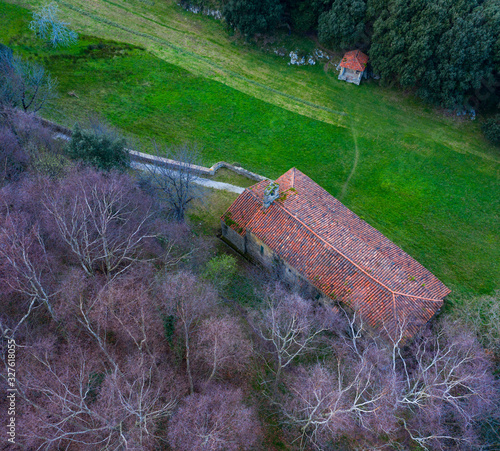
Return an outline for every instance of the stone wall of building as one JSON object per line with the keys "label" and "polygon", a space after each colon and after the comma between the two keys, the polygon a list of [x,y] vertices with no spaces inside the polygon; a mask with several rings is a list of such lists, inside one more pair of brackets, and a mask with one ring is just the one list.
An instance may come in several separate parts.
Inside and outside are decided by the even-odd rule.
{"label": "stone wall of building", "polygon": [[230,242],[240,253],[244,254],[246,253],[245,238],[238,234],[237,232],[227,225],[226,225],[224,221],[221,221],[221,225],[222,237],[226,240]]}
{"label": "stone wall of building", "polygon": [[250,260],[262,266],[268,271],[274,272],[286,283],[299,290],[304,297],[314,299],[324,304],[331,304],[332,300],[315,287],[301,274],[296,269],[290,265],[260,239],[251,232],[247,230],[244,238],[234,230],[221,221],[222,237],[229,242],[241,253]]}

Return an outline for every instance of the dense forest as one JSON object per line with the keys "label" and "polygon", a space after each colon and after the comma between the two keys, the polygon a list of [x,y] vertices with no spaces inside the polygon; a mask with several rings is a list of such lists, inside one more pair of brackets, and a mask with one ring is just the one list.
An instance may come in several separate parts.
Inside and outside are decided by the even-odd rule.
{"label": "dense forest", "polygon": [[357,48],[368,52],[373,73],[380,76],[383,83],[389,84],[394,83],[405,89],[413,89],[422,99],[452,109],[460,108],[488,111],[498,108],[500,99],[500,6],[495,0],[445,0],[437,2],[426,0],[287,0],[195,0],[184,3],[206,8],[220,8],[227,24],[247,38],[262,34],[271,34],[288,30],[295,33],[316,35],[320,43],[327,49],[348,49]]}

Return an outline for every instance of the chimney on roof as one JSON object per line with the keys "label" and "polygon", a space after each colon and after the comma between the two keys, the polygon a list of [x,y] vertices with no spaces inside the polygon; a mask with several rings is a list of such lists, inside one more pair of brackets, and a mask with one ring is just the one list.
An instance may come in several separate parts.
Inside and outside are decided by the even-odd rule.
{"label": "chimney on roof", "polygon": [[275,182],[271,182],[266,188],[264,192],[263,203],[263,208],[266,209],[271,205],[271,203],[279,197],[279,184]]}

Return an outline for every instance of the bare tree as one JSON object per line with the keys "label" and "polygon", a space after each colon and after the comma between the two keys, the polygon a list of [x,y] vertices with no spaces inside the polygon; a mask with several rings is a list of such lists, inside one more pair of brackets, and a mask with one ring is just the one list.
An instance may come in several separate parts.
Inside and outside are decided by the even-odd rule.
{"label": "bare tree", "polygon": [[145,168],[150,179],[152,187],[158,192],[161,201],[165,203],[177,221],[182,222],[189,204],[200,195],[199,187],[194,183],[197,177],[195,167],[199,164],[200,154],[199,150],[195,147],[186,144],[182,146],[161,151],[154,142],[155,155],[161,160],[156,164],[145,164],[140,166]]}
{"label": "bare tree", "polygon": [[186,398],[183,403],[170,421],[168,434],[169,442],[176,450],[183,451],[199,450],[222,451],[231,451],[256,449],[261,437],[261,429],[253,409],[246,406],[243,402],[243,394],[240,389],[226,388],[215,385],[208,385],[202,394],[194,394]]}
{"label": "bare tree", "polygon": [[[1,320],[3,329],[9,329],[12,337],[18,329],[31,314],[36,309],[43,305],[55,320],[56,316],[52,303],[53,294],[48,289],[51,275],[49,258],[44,240],[40,232],[40,226],[38,222],[31,222],[26,215],[11,212],[7,208],[6,216],[0,219],[0,278],[9,290],[20,294],[27,302],[20,313],[20,317],[13,321],[6,322],[6,317]],[[13,314],[10,319],[14,318]]]}
{"label": "bare tree", "polygon": [[300,368],[287,385],[289,392],[277,402],[283,416],[283,423],[294,430],[294,441],[299,441],[301,450],[310,445],[321,450],[328,443],[342,435],[358,437],[361,444],[361,429],[371,432],[376,432],[387,426],[381,419],[384,415],[383,411],[390,393],[375,365],[370,362],[367,355],[355,363],[338,358],[334,369],[319,363],[309,370]]}
{"label": "bare tree", "polygon": [[244,335],[241,327],[235,318],[228,316],[218,318],[210,317],[202,322],[194,338],[194,361],[197,367],[205,369],[208,375],[208,382],[224,373],[231,377],[235,373],[243,371],[248,365],[252,352],[252,346],[250,341]]}
{"label": "bare tree", "polygon": [[174,316],[180,325],[182,338],[185,349],[186,370],[191,395],[194,392],[194,387],[192,367],[192,356],[191,343],[195,332],[203,319],[214,307],[216,300],[216,295],[207,285],[203,284],[193,275],[189,273],[181,272],[164,283],[161,290],[161,295],[163,299],[163,310],[164,314]]}
{"label": "bare tree", "polygon": [[112,335],[115,346],[120,348],[119,353],[124,355],[135,347],[137,352],[153,356],[166,352],[166,341],[162,333],[163,325],[160,312],[152,295],[152,286],[155,279],[154,273],[150,265],[144,264],[135,264],[129,271],[107,283],[96,293],[94,301],[78,307],[80,317],[87,328],[87,323],[102,335]]}
{"label": "bare tree", "polygon": [[65,339],[62,345],[27,347],[22,355],[27,359],[19,364],[28,367],[20,381],[26,402],[33,406],[26,416],[33,443],[38,447],[52,449],[95,446],[108,449],[155,449],[164,439],[159,432],[174,409],[178,400],[187,392],[187,384],[180,379],[166,358],[165,340],[161,339],[161,317],[156,304],[150,296],[148,270],[138,267],[111,280],[101,277],[102,286],[95,284],[95,276],[82,281],[73,276],[62,290],[74,292],[66,298]]}
{"label": "bare tree", "polygon": [[71,30],[66,26],[69,24],[62,21],[58,18],[58,5],[54,2],[47,3],[37,11],[33,12],[33,19],[29,25],[30,29],[34,31],[39,37],[47,41],[54,47],[65,47],[76,43],[78,37],[77,33]]}
{"label": "bare tree", "polygon": [[412,447],[411,442],[425,449],[445,449],[477,446],[478,424],[494,414],[499,397],[489,362],[474,335],[460,324],[446,321],[427,329],[410,344],[404,332],[406,328],[404,322],[400,323],[399,332],[391,335],[392,344],[363,333],[362,324],[352,316],[342,328],[346,335],[346,339],[332,338],[329,343],[334,358],[329,357],[311,368],[300,368],[286,373],[285,382],[287,390],[273,393],[272,401],[279,409],[284,424],[291,428],[294,439],[299,441],[301,449],[311,445],[319,449],[342,436],[366,447],[376,447],[382,433],[391,443]]}
{"label": "bare tree", "polygon": [[23,430],[27,436],[26,440],[37,448],[52,449],[95,446],[108,449],[153,449],[162,439],[157,431],[162,421],[172,414],[180,393],[177,389],[182,386],[176,379],[175,373],[165,365],[158,367],[155,362],[141,354],[130,355],[129,364],[110,370],[105,363],[106,358],[96,350],[79,343],[77,337],[71,337],[71,344],[60,349],[41,352],[37,349],[26,349],[23,365],[25,372],[19,379],[18,383],[29,409],[23,416]]}
{"label": "bare tree", "polygon": [[301,298],[297,295],[288,293],[278,285],[268,294],[267,307],[261,316],[256,318],[258,331],[263,340],[268,343],[270,351],[276,363],[269,368],[274,372],[276,385],[278,383],[283,369],[287,367],[299,356],[314,349],[320,334],[326,330],[321,319],[321,313],[328,314],[320,308],[315,313],[312,303]]}
{"label": "bare tree", "polygon": [[89,275],[97,271],[114,275],[122,272],[138,259],[142,243],[155,236],[148,231],[148,222],[151,217],[148,200],[131,181],[128,176],[114,173],[109,176],[89,170],[74,173],[58,184],[56,188],[47,192],[44,199],[44,206],[53,219],[60,237],[76,257],[84,271]]}
{"label": "bare tree", "polygon": [[23,60],[21,57],[13,55],[9,52],[0,50],[0,104],[7,107],[22,108],[23,111],[37,112],[50,100],[56,96],[57,83],[43,67],[35,63]]}
{"label": "bare tree", "polygon": [[435,332],[427,331],[411,345],[404,358],[400,353],[392,353],[393,366],[396,370],[400,381],[395,398],[396,414],[410,438],[425,449],[439,449],[452,442],[457,447],[474,440],[473,428],[476,421],[487,414],[494,407],[498,397],[491,371],[491,367],[475,336],[459,323],[442,322]]}

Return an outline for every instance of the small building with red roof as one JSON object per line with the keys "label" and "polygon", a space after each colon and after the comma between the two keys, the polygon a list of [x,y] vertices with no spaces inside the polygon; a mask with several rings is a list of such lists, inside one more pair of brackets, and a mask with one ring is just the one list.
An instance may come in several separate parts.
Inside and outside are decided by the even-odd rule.
{"label": "small building with red roof", "polygon": [[338,79],[342,80],[359,85],[362,77],[364,76],[366,79],[367,74],[366,70],[368,61],[368,56],[362,52],[358,50],[353,50],[346,53],[337,67],[340,69],[340,73]]}
{"label": "small building with red roof", "polygon": [[293,168],[274,181],[264,180],[246,189],[221,217],[222,237],[245,255],[267,267],[281,266],[283,278],[292,283],[299,282],[308,286],[312,296],[324,303],[339,301],[357,311],[360,319],[372,330],[392,337],[402,332],[407,337],[411,337],[439,311],[450,290],[429,271],[374,228],[361,219],[326,191],[299,170]]}

